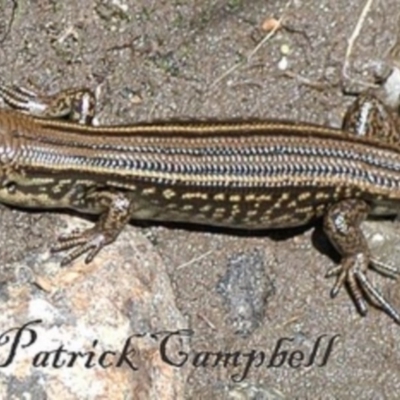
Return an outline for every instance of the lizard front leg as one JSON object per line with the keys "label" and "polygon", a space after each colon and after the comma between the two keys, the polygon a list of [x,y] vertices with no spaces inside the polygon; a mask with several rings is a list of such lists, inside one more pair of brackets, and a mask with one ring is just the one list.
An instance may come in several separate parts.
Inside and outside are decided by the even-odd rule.
{"label": "lizard front leg", "polygon": [[0,80],[0,97],[6,104],[12,108],[17,109],[26,113],[44,118],[62,118],[66,117],[72,121],[82,124],[88,125],[92,124],[95,116],[96,102],[96,98],[94,94],[91,90],[85,88],[71,89],[60,91],[51,95],[36,93],[25,88],[14,85],[7,85]]}
{"label": "lizard front leg", "polygon": [[74,250],[70,253],[61,261],[61,265],[68,264],[86,252],[87,254],[85,261],[87,263],[91,262],[101,249],[114,241],[130,219],[134,208],[134,201],[127,193],[117,192],[100,191],[91,194],[86,197],[84,201],[94,209],[102,209],[103,211],[98,220],[93,227],[83,231],[76,231],[59,237],[59,243],[52,248],[53,252],[65,251],[74,248]]}

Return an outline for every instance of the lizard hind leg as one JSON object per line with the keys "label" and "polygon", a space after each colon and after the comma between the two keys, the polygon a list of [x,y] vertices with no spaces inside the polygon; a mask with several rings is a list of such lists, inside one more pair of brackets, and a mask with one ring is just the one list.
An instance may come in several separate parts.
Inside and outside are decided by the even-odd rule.
{"label": "lizard hind leg", "polygon": [[389,268],[371,258],[367,242],[360,227],[361,222],[367,217],[369,211],[369,207],[367,203],[361,200],[355,199],[347,199],[337,203],[330,208],[324,218],[324,230],[329,239],[342,257],[340,265],[335,267],[328,272],[328,276],[336,275],[337,278],[331,292],[332,297],[336,296],[342,286],[346,283],[350,293],[354,300],[358,310],[364,316],[367,312],[367,300],[379,307],[393,319],[396,323],[400,324],[400,314],[385,298],[377,289],[368,278],[367,272],[370,266],[379,272],[393,277],[396,273],[394,269]]}
{"label": "lizard hind leg", "polygon": [[373,138],[389,144],[400,145],[400,136],[391,109],[388,107],[371,92],[367,91],[358,96],[351,106],[348,108],[343,121],[343,130],[350,132],[358,136]]}

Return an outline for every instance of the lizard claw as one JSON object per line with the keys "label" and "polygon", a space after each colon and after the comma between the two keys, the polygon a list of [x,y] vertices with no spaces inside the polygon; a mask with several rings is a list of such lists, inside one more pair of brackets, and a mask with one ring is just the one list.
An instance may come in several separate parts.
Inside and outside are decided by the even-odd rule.
{"label": "lizard claw", "polygon": [[95,227],[82,232],[74,231],[72,233],[60,236],[58,240],[60,242],[51,248],[51,252],[59,252],[72,249],[75,249],[62,259],[61,264],[63,266],[69,264],[83,254],[88,253],[85,259],[85,263],[90,263],[103,247],[110,243],[114,240],[114,237],[110,237],[104,233],[98,231]]}
{"label": "lizard claw", "polygon": [[[400,314],[389,302],[372,283],[369,279],[366,273],[370,263],[369,258],[362,252],[357,255],[345,258],[341,265],[335,267],[328,272],[327,276],[337,275],[336,281],[331,291],[331,296],[335,298],[341,288],[346,282],[350,293],[361,315],[366,315],[368,311],[367,305],[365,298],[380,308],[393,319],[396,323],[400,324]],[[388,269],[381,264],[376,268],[379,273]],[[371,262],[373,267],[374,262]],[[391,273],[394,270],[390,269]]]}

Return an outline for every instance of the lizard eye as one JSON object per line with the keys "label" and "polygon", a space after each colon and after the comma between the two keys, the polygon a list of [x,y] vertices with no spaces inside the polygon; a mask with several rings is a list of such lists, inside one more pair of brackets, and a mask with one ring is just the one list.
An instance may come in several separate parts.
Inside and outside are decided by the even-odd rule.
{"label": "lizard eye", "polygon": [[15,193],[16,189],[16,184],[14,183],[15,182],[9,181],[4,184],[6,185],[4,185],[8,192],[9,193],[11,194]]}

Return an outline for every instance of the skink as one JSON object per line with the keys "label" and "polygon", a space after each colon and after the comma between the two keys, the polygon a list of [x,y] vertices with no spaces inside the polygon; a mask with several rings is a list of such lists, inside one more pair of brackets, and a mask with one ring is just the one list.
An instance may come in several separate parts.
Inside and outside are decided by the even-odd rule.
{"label": "skink", "polygon": [[[61,237],[54,251],[73,250],[62,260],[65,265],[86,252],[86,262],[90,262],[102,247],[114,241],[125,225],[132,219],[185,222],[251,230],[296,227],[323,217],[324,231],[343,259],[328,275],[338,275],[331,295],[336,296],[341,286],[346,282],[361,314],[367,314],[367,300],[379,306],[400,325],[400,315],[372,284],[367,275],[370,266],[387,275],[395,276],[396,270],[372,258],[359,224],[370,214],[391,215],[400,211],[400,151],[399,138],[391,115],[382,103],[369,93],[360,96],[347,113],[343,130],[311,124],[282,121],[157,123],[126,126],[92,126],[78,123],[89,123],[93,117],[94,97],[88,90],[65,91],[50,97],[40,96],[17,87],[0,84],[0,96],[10,107],[38,115],[32,116],[13,110],[0,110],[0,202],[25,207],[74,209],[81,212],[101,214],[93,228]],[[74,123],[45,117],[59,117],[70,113]]]}

